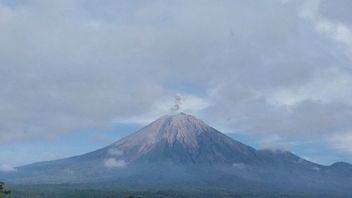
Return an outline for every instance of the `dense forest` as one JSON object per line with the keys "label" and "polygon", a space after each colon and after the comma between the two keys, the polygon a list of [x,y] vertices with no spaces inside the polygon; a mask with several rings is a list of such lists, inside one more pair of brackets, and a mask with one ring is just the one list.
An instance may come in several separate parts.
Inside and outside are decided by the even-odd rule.
{"label": "dense forest", "polygon": [[[292,198],[296,197],[305,198],[303,197],[310,198],[314,197],[318,198],[331,197],[330,195],[324,195],[292,193],[288,194],[271,192],[244,193],[223,191],[220,190],[216,191],[206,191],[202,190],[186,191],[160,190],[148,191],[128,191],[105,188],[101,188],[92,186],[72,185],[67,184],[65,185],[33,185],[29,186],[17,185],[10,186],[11,190],[11,198],[64,198],[62,197],[69,198]],[[344,197],[346,196],[335,194],[334,197]],[[4,197],[2,194],[0,198]]]}

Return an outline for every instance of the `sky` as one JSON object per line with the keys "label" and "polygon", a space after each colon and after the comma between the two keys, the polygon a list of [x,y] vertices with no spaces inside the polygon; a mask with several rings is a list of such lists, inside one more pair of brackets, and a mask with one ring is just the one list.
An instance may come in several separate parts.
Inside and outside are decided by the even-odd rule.
{"label": "sky", "polygon": [[351,0],[247,0],[201,0],[153,1],[129,0],[0,0],[0,170],[11,171],[13,167],[38,161],[56,159],[89,152],[114,142],[163,115],[178,112],[185,112],[196,116],[226,134],[258,149],[282,149],[289,150],[307,159],[327,165],[337,161],[352,162],[352,14],[349,9],[352,5]]}

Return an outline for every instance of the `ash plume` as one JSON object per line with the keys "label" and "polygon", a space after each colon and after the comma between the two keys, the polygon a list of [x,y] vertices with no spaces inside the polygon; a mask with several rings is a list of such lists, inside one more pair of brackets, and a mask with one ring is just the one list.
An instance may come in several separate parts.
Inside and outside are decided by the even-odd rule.
{"label": "ash plume", "polygon": [[174,103],[175,103],[173,107],[171,109],[172,112],[176,112],[180,110],[183,102],[183,99],[181,95],[176,95],[174,98]]}

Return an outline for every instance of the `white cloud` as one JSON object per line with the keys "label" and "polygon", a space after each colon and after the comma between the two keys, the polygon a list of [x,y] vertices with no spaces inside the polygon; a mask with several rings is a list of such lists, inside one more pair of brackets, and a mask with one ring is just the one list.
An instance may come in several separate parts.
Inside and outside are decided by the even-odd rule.
{"label": "white cloud", "polygon": [[265,150],[269,150],[273,152],[280,152],[287,151],[291,151],[295,143],[296,142],[285,142],[285,140],[281,138],[277,135],[272,135],[271,137],[269,136],[264,137],[266,138],[261,138],[260,143],[258,146],[259,149]]}
{"label": "white cloud", "polygon": [[[174,107],[174,96],[180,94],[182,101],[178,110],[194,114],[217,126],[235,131],[276,136],[285,139],[311,138],[319,141],[323,135],[352,130],[351,87],[352,82],[351,61],[348,51],[351,46],[351,22],[348,8],[343,16],[340,9],[326,9],[328,13],[322,13],[322,1],[283,1],[271,0],[252,3],[248,1],[191,1],[183,0],[175,2],[159,1],[138,4],[131,2],[122,3],[115,1],[58,1],[53,4],[43,0],[37,0],[11,5],[0,3],[0,143],[51,137],[80,129],[109,125],[113,121],[145,124],[167,113]],[[337,8],[344,7],[341,1],[328,1]]]}
{"label": "white cloud", "polygon": [[65,168],[64,171],[66,174],[73,174],[75,172],[73,170],[69,168]]}
{"label": "white cloud", "polygon": [[122,168],[126,166],[127,166],[127,162],[123,160],[118,160],[114,158],[109,158],[104,161],[104,166],[108,168]]}
{"label": "white cloud", "polygon": [[319,171],[321,169],[318,167],[313,167],[312,169],[315,171]]}
{"label": "white cloud", "polygon": [[242,169],[246,168],[246,165],[243,163],[233,163],[232,166],[238,169]]}
{"label": "white cloud", "polygon": [[352,59],[352,29],[349,25],[337,20],[333,20],[323,16],[320,12],[321,7],[323,3],[326,3],[324,1],[318,0],[309,0],[305,2],[305,6],[303,10],[302,11],[302,16],[307,18],[311,20],[315,26],[316,29],[320,32],[340,43],[343,44],[347,47],[348,53],[351,59]]}
{"label": "white cloud", "polygon": [[12,172],[17,171],[17,169],[9,164],[2,164],[0,167],[0,172]]}
{"label": "white cloud", "polygon": [[335,134],[328,138],[328,141],[331,147],[333,148],[341,151],[344,152],[352,153],[352,133],[350,132],[348,133],[343,133]]}
{"label": "white cloud", "polygon": [[328,69],[318,73],[312,76],[311,80],[305,83],[300,86],[289,88],[284,88],[277,90],[273,93],[269,93],[266,97],[271,105],[275,105],[294,106],[300,103],[308,100],[319,101],[326,104],[333,102],[337,102],[349,104],[352,104],[351,97],[352,99],[352,76],[349,72],[344,69],[332,68],[333,69]]}
{"label": "white cloud", "polygon": [[115,148],[112,148],[108,150],[108,154],[116,157],[119,157],[123,155],[123,151],[119,149]]}

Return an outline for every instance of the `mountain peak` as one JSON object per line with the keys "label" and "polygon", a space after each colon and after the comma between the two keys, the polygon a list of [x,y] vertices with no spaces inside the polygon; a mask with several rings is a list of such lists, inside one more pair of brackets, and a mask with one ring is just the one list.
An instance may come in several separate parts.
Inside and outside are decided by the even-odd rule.
{"label": "mountain peak", "polygon": [[143,159],[145,161],[169,161],[177,163],[216,163],[223,162],[230,163],[247,161],[254,156],[254,149],[232,139],[223,134],[211,127],[201,120],[191,115],[183,113],[163,116],[145,127],[127,137],[120,140],[111,145],[113,148],[117,148],[125,153],[128,157],[127,161],[134,161]]}
{"label": "mountain peak", "polygon": [[[192,128],[195,128],[210,127],[201,120],[191,115],[181,112],[181,113],[174,114],[170,115],[163,116],[151,124],[160,123],[162,123],[163,127],[172,127],[175,129],[179,128],[179,127],[183,128],[186,126],[185,125]],[[189,132],[195,132],[192,130],[186,130],[182,132],[184,132],[188,131]],[[176,131],[178,130],[174,130],[174,132]]]}
{"label": "mountain peak", "polygon": [[[161,141],[165,141],[169,144],[173,144],[177,141],[192,146],[196,146],[196,137],[201,133],[210,129],[210,127],[202,121],[195,117],[191,115],[183,113],[178,113],[176,114],[163,116],[158,119],[140,130],[124,139],[124,141],[129,142],[134,144],[145,145],[149,145],[145,147],[147,147]],[[118,141],[118,143],[122,141]]]}
{"label": "mountain peak", "polygon": [[198,120],[200,120],[194,116],[193,116],[189,114],[187,114],[183,112],[179,112],[179,113],[168,114],[163,116],[156,120],[157,122],[157,120],[172,119],[185,120],[189,119]]}

